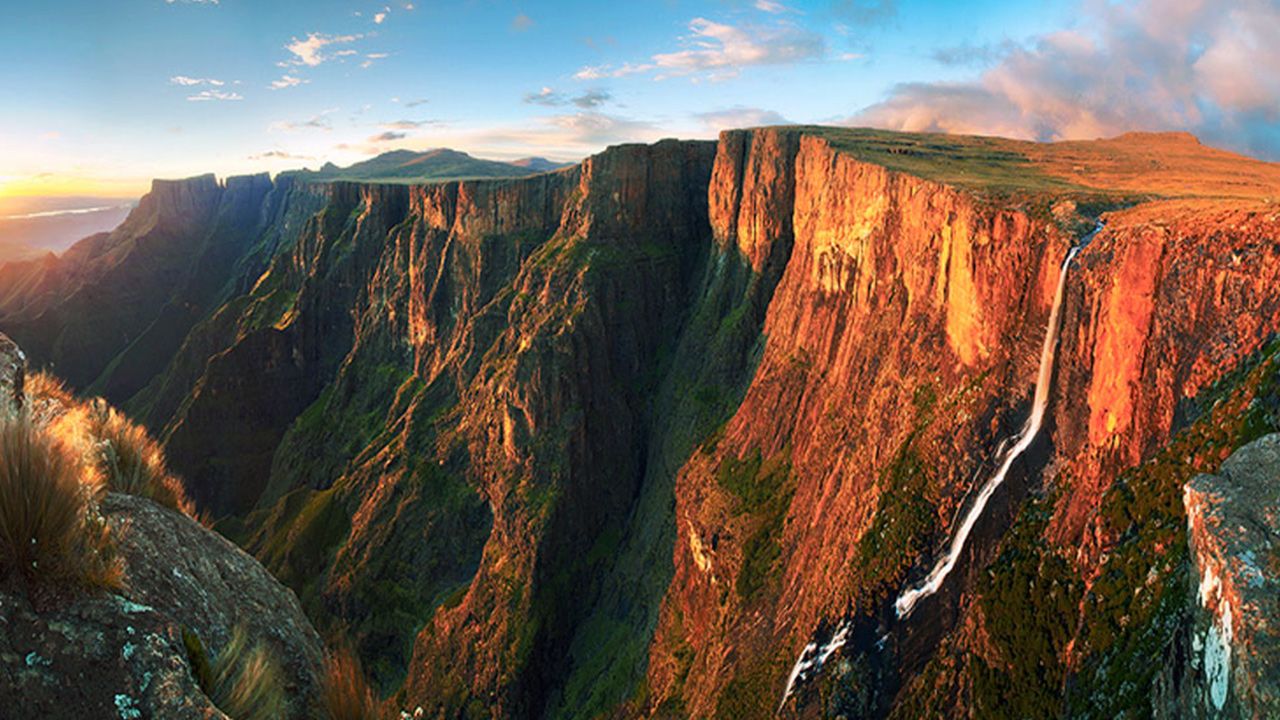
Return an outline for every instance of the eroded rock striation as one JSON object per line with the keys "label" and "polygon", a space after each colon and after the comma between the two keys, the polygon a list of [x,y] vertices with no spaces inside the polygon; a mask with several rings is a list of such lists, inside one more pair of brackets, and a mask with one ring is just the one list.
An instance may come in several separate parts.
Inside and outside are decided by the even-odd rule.
{"label": "eroded rock striation", "polygon": [[21,408],[24,396],[23,390],[27,363],[25,355],[17,345],[7,336],[0,334],[0,418],[15,416]]}

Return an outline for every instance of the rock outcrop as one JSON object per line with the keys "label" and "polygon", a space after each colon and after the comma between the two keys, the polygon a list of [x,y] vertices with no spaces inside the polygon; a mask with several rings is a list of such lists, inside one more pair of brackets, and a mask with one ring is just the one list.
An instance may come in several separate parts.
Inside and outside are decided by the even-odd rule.
{"label": "rock outcrop", "polygon": [[215,534],[186,517],[137,497],[110,494],[100,507],[125,560],[125,588],[116,593],[92,593],[36,607],[20,592],[0,589],[0,717],[85,718],[224,718],[195,681],[183,632],[194,633],[209,653],[216,653],[229,640],[233,628],[244,625],[250,637],[264,639],[284,668],[292,718],[310,718],[322,662],[322,645],[291,592],[274,580],[256,561]]}
{"label": "rock outcrop", "polygon": [[23,391],[27,362],[25,355],[15,343],[5,335],[0,334],[0,419],[13,416],[20,410],[24,397]]}
{"label": "rock outcrop", "polygon": [[1233,452],[1216,475],[1201,474],[1186,485],[1184,497],[1193,566],[1192,650],[1188,673],[1197,683],[1187,717],[1262,718],[1280,716],[1280,613],[1276,604],[1280,558],[1280,433],[1265,436]]}
{"label": "rock outcrop", "polygon": [[[34,601],[23,588],[0,585],[0,718],[85,718],[156,719],[226,718],[209,700],[193,676],[190,638],[197,638],[207,661],[224,647],[238,627],[254,642],[263,641],[280,665],[291,718],[312,718],[323,664],[323,645],[292,592],[280,584],[254,559],[216,533],[184,515],[131,495],[108,494],[95,508],[109,526],[112,543],[123,563],[123,586],[116,591],[62,591]],[[24,401],[20,392],[24,357],[15,344],[0,334],[0,401],[14,405]],[[57,417],[58,410],[37,417]]]}

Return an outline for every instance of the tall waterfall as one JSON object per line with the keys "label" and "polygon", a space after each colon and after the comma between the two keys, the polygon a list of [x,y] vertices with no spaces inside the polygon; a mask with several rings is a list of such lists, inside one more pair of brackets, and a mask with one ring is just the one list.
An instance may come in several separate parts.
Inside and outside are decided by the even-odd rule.
{"label": "tall waterfall", "polygon": [[[991,496],[1002,483],[1015,460],[1032,444],[1041,428],[1048,405],[1061,323],[1061,313],[1069,267],[1077,254],[1103,227],[1101,221],[1068,252],[1062,264],[1042,348],[1033,399],[1032,412],[1013,444],[1005,453],[998,470],[985,484],[956,530],[946,553],[936,564],[923,583],[902,592],[895,602],[896,615],[900,619],[909,616],[919,601],[935,593],[955,566],[968,538]],[[806,645],[790,673],[782,700],[783,707],[792,694],[797,683],[806,680],[821,669],[827,660],[850,640],[852,620],[846,618],[824,644],[814,640]]]}
{"label": "tall waterfall", "polygon": [[1060,270],[1057,287],[1042,347],[1031,414],[1012,447],[1007,451],[998,470],[985,484],[954,534],[947,552],[937,563],[921,585],[905,590],[895,601],[896,614],[901,618],[907,617],[919,601],[935,593],[955,566],[971,532],[993,493],[1003,482],[1012,465],[1032,443],[1041,429],[1049,399],[1060,328],[1061,308],[1070,264],[1079,250],[1097,230],[1069,251]]}

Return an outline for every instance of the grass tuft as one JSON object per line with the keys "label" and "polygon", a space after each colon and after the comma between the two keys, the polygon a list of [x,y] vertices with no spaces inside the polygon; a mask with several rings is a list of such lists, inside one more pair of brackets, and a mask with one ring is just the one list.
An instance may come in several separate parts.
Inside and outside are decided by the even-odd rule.
{"label": "grass tuft", "polygon": [[109,528],[96,510],[101,487],[85,480],[74,452],[49,434],[37,428],[25,416],[0,422],[0,570],[6,578],[18,577],[31,585],[68,585],[84,587],[117,588],[122,584],[122,568],[109,534]]}
{"label": "grass tuft", "polygon": [[89,402],[87,415],[88,431],[97,441],[94,458],[109,490],[147,498],[165,507],[193,516],[194,508],[180,481],[168,471],[161,447],[146,431],[100,399]]}
{"label": "grass tuft", "polygon": [[330,650],[327,656],[320,694],[320,716],[329,720],[373,720],[378,717],[377,701],[354,651],[348,646],[343,645]]}
{"label": "grass tuft", "polygon": [[29,400],[40,401],[53,401],[65,406],[73,405],[75,401],[72,394],[61,380],[46,371],[39,371],[26,376],[23,389],[25,395]]}
{"label": "grass tuft", "polygon": [[236,627],[229,641],[210,664],[199,639],[194,633],[185,630],[183,638],[192,666],[193,675],[211,701],[224,713],[235,720],[277,720],[285,715],[287,705],[282,671],[267,645],[262,642],[250,643],[247,631],[242,627]]}

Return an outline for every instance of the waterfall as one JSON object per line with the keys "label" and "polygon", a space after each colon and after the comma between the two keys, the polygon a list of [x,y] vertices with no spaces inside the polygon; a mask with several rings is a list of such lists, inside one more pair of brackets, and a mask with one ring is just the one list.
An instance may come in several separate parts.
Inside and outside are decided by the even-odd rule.
{"label": "waterfall", "polygon": [[905,590],[895,601],[895,609],[899,618],[905,618],[912,612],[919,601],[935,593],[955,566],[971,532],[990,498],[1003,482],[1012,465],[1034,441],[1042,425],[1048,403],[1060,328],[1061,310],[1070,264],[1078,252],[1100,229],[1100,225],[1068,252],[1060,270],[1057,286],[1041,352],[1031,414],[1011,448],[1006,452],[998,470],[985,484],[954,534],[947,552],[936,564],[923,583],[917,587]]}
{"label": "waterfall", "polygon": [[[935,593],[955,566],[971,532],[990,498],[1003,482],[1012,465],[1032,443],[1040,431],[1048,405],[1061,323],[1061,311],[1069,268],[1077,253],[1086,246],[1104,226],[1099,222],[1067,254],[1061,266],[1054,298],[1042,347],[1033,398],[1032,412],[1013,444],[1004,454],[999,469],[984,485],[953,536],[947,552],[937,563],[921,585],[905,590],[895,601],[896,617],[903,619],[910,615],[919,601]],[[826,660],[848,642],[853,625],[851,619],[846,618],[827,642],[820,645],[816,640],[807,644],[791,670],[779,710],[784,706],[794,691],[795,685],[821,669]],[[880,645],[887,639],[887,635],[881,638]]]}

